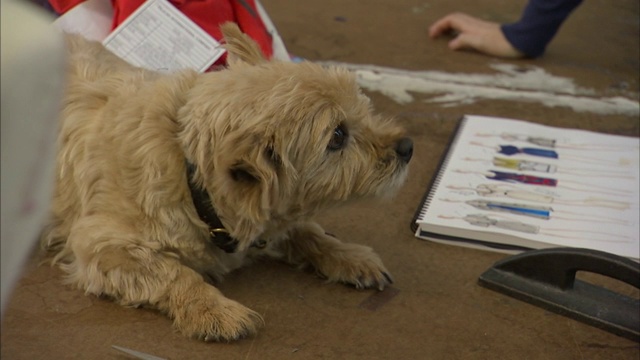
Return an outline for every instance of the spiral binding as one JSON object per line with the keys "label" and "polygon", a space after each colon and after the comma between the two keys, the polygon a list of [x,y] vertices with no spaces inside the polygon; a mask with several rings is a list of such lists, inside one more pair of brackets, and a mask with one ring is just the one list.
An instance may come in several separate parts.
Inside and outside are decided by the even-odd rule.
{"label": "spiral binding", "polygon": [[418,208],[411,224],[411,229],[415,232],[417,228],[417,222],[422,221],[426,215],[427,211],[445,172],[453,152],[452,149],[454,149],[460,137],[467,118],[463,117],[459,122],[440,161],[438,168],[439,169],[437,175],[432,180],[425,194],[422,199],[421,204]]}

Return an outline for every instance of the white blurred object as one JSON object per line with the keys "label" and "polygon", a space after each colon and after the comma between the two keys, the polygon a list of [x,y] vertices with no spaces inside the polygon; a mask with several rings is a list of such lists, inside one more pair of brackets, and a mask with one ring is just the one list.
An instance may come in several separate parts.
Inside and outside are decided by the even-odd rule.
{"label": "white blurred object", "polygon": [[42,10],[29,3],[10,0],[2,0],[1,5],[1,106],[1,250],[1,307],[3,315],[11,291],[21,274],[24,263],[36,243],[49,207],[54,179],[53,175],[56,133],[64,76],[64,43],[62,34],[50,24],[54,20]]}
{"label": "white blurred object", "polygon": [[86,0],[77,5],[55,20],[54,25],[68,33],[77,33],[90,40],[98,41],[102,41],[109,35],[113,19],[113,8],[110,0]]}

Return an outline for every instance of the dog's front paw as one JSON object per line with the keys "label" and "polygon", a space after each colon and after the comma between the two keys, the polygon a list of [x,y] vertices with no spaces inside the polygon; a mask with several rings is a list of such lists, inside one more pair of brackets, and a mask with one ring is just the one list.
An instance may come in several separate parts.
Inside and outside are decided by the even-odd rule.
{"label": "dog's front paw", "polygon": [[256,333],[258,328],[263,325],[263,319],[259,314],[237,302],[225,297],[215,289],[211,289],[205,297],[193,298],[187,300],[176,313],[174,319],[174,326],[182,333],[187,336],[208,342],[213,341],[222,341],[227,342],[244,338]]}
{"label": "dog's front paw", "polygon": [[393,281],[378,255],[369,247],[356,244],[349,244],[343,243],[339,248],[330,253],[324,254],[317,265],[318,270],[331,281],[345,283],[353,285],[358,289],[367,288],[376,288],[382,291],[385,286],[393,283]]}

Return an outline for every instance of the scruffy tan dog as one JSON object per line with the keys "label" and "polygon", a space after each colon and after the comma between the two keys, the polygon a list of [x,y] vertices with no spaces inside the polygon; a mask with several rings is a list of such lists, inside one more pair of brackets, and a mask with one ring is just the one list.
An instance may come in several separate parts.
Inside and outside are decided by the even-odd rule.
{"label": "scruffy tan dog", "polygon": [[57,181],[51,220],[42,243],[56,255],[53,259],[68,275],[69,282],[91,294],[109,296],[122,305],[151,307],[169,315],[180,333],[208,341],[229,341],[252,334],[263,323],[259,314],[228,298],[204,279],[217,278],[245,264],[252,257],[263,255],[276,257],[295,265],[310,265],[330,281],[352,284],[358,288],[382,288],[392,280],[380,259],[368,246],[342,243],[309,219],[320,210],[358,198],[393,193],[404,181],[413,145],[399,127],[372,114],[368,98],[359,91],[353,75],[339,68],[327,69],[311,63],[266,62],[255,43],[232,24],[223,26],[230,68],[201,75],[189,70],[167,75],[132,67],[99,45],[77,37],[69,38],[70,54],[69,81],[64,104],[57,162]]}

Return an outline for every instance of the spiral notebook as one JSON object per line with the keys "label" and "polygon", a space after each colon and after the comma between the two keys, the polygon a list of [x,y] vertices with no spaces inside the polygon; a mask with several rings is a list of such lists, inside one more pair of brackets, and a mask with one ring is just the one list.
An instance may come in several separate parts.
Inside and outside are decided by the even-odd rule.
{"label": "spiral notebook", "polygon": [[438,172],[432,181],[413,219],[412,228],[418,238],[442,243],[510,253],[517,253],[525,250],[558,247],[574,247],[594,249],[640,260],[640,212],[640,138],[605,134],[581,130],[551,127],[519,120],[480,116],[465,116],[460,122],[441,161]]}

